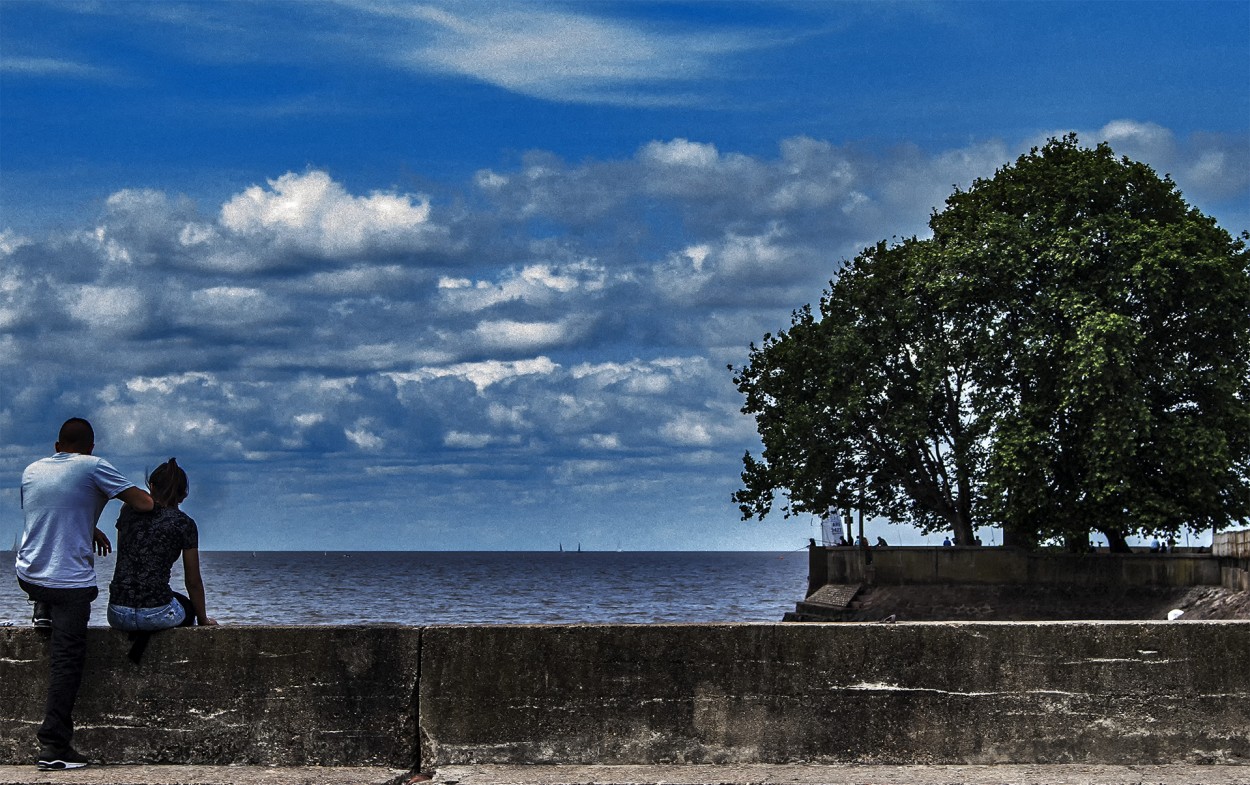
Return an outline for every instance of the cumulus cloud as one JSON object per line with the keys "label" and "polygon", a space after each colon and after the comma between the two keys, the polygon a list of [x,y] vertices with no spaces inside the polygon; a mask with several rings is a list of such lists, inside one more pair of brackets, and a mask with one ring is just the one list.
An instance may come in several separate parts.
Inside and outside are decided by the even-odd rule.
{"label": "cumulus cloud", "polygon": [[704,419],[692,413],[683,413],[681,416],[664,424],[661,429],[662,435],[674,443],[683,446],[707,446],[713,443],[712,430]]}
{"label": "cumulus cloud", "polygon": [[30,240],[10,230],[6,229],[0,232],[0,255],[7,256],[11,255],[24,246],[32,244]]}
{"label": "cumulus cloud", "polygon": [[644,146],[637,155],[641,161],[659,166],[704,169],[717,165],[720,157],[714,144],[692,142],[683,138],[667,141],[653,141]]}
{"label": "cumulus cloud", "polygon": [[414,277],[412,272],[397,264],[360,263],[347,269],[315,273],[309,277],[305,283],[295,282],[294,286],[305,292],[338,295],[366,295],[381,291],[393,291],[410,283]]}
{"label": "cumulus cloud", "polygon": [[437,281],[441,298],[448,308],[465,311],[481,311],[503,303],[517,302],[538,306],[551,304],[562,296],[601,292],[607,284],[607,273],[603,267],[586,261],[561,265],[545,263],[528,265],[519,270],[508,270],[496,281],[480,280],[475,282],[469,279],[444,276]]}
{"label": "cumulus cloud", "polygon": [[300,174],[289,172],[268,182],[268,189],[254,185],[221,206],[219,221],[224,228],[240,236],[267,240],[278,246],[326,257],[354,257],[370,251],[386,252],[426,248],[440,232],[430,221],[431,207],[426,197],[376,191],[367,196],[353,196],[324,172],[315,170]]}
{"label": "cumulus cloud", "polygon": [[[1028,149],[992,139],[934,152],[907,147],[873,151],[799,137],[783,141],[772,155],[747,155],[686,138],[654,141],[622,159],[568,164],[544,153],[464,183],[459,202],[377,189],[352,190],[323,172],[287,173],[209,205],[153,189],[124,189],[102,199],[96,219],[37,238],[0,231],[0,357],[6,388],[0,415],[8,444],[44,445],[49,410],[89,415],[120,463],[141,468],[174,454],[209,473],[197,487],[272,489],[296,510],[339,502],[359,476],[404,478],[373,490],[390,496],[397,519],[410,514],[414,496],[463,505],[542,504],[552,496],[576,505],[576,490],[592,486],[636,502],[642,486],[659,497],[693,487],[726,501],[753,433],[724,365],[744,362],[749,342],[787,325],[791,309],[816,299],[841,261],[874,241],[919,231],[955,182],[965,186]],[[1190,194],[1246,193],[1244,154],[1222,137],[1178,138],[1149,125],[1124,123],[1104,129],[1127,154],[1138,144]],[[444,479],[472,479],[483,499],[445,498]],[[15,473],[18,457],[0,461]]]}
{"label": "cumulus cloud", "polygon": [[380,451],[386,444],[384,439],[370,430],[370,421],[366,419],[357,422],[354,427],[345,430],[344,432],[350,442],[361,450],[372,452]]}
{"label": "cumulus cloud", "polygon": [[143,293],[139,288],[99,285],[84,285],[71,288],[64,297],[69,315],[91,329],[106,334],[125,334],[137,332],[143,328],[146,322]]}
{"label": "cumulus cloud", "polygon": [[413,383],[431,379],[446,378],[462,379],[471,383],[480,394],[490,387],[519,377],[535,375],[548,376],[556,372],[560,366],[547,357],[541,356],[530,359],[511,361],[488,361],[452,364],[447,366],[429,366],[409,372],[393,372],[386,374],[388,378],[397,383]]}
{"label": "cumulus cloud", "polygon": [[473,331],[474,337],[483,348],[489,351],[499,351],[508,353],[519,352],[523,353],[567,344],[579,338],[583,328],[576,323],[579,320],[566,320],[551,322],[527,322],[512,320],[494,320],[481,322]]}
{"label": "cumulus cloud", "polygon": [[196,327],[215,327],[236,331],[247,326],[268,322],[280,317],[286,309],[285,305],[257,288],[240,286],[216,286],[191,292],[177,311],[174,319],[179,324]]}
{"label": "cumulus cloud", "polygon": [[[156,377],[136,377],[125,381],[125,388],[132,393],[141,394],[154,392],[164,395],[169,395],[186,385],[202,385],[214,383],[214,377],[210,374],[199,372],[187,372],[185,373],[168,375]],[[116,390],[110,390],[105,394],[111,401],[116,399]]]}
{"label": "cumulus cloud", "polygon": [[479,449],[489,446],[495,438],[489,433],[469,433],[452,430],[446,436],[443,442],[446,447],[469,449]]}

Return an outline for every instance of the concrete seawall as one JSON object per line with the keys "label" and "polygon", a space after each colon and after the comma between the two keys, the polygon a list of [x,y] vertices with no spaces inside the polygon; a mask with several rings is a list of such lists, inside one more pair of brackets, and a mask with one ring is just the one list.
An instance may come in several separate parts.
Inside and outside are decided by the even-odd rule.
{"label": "concrete seawall", "polygon": [[[208,764],[255,763],[294,765],[406,765],[415,760],[415,700],[421,629],[396,627],[231,627],[170,630],[153,636],[139,666],[126,659],[130,644],[125,634],[106,629],[91,629],[84,681],[75,713],[76,743],[101,761]],[[33,736],[42,719],[47,680],[47,639],[40,630],[0,628],[0,762],[27,763],[38,750]]]}
{"label": "concrete seawall", "polygon": [[1236,531],[1217,533],[1213,538],[1212,552],[1221,562],[1221,581],[1224,586],[1231,589],[1250,592],[1250,528]]}
{"label": "concrete seawall", "polygon": [[827,583],[844,584],[998,584],[1083,586],[1088,588],[1185,587],[1200,585],[1222,585],[1221,560],[1208,555],[1094,554],[1075,555],[1051,552],[1032,552],[1002,548],[960,547],[904,547],[863,549],[843,547],[814,547],[809,550],[809,594]]}
{"label": "concrete seawall", "polygon": [[[349,627],[246,627],[176,630],[156,635],[139,667],[126,660],[127,637],[106,629],[92,629],[87,675],[76,715],[80,745],[102,762],[146,762],[356,765],[435,768],[454,764],[551,763],[1007,763],[1071,762],[1113,764],[1209,762],[1250,764],[1250,622],[1077,623],[994,623]],[[46,640],[34,629],[0,629],[0,763],[29,763],[46,683]]]}

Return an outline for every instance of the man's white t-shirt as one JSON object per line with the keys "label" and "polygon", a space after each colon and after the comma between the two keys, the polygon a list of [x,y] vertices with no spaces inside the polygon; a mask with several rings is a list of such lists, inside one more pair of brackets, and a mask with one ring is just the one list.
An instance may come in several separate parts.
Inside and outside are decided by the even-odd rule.
{"label": "man's white t-shirt", "polygon": [[25,519],[23,538],[16,561],[17,576],[26,582],[50,588],[90,588],[96,585],[94,562],[93,533],[100,515],[109,500],[133,485],[104,459],[88,455],[61,452],[33,463],[22,473],[21,503]]}

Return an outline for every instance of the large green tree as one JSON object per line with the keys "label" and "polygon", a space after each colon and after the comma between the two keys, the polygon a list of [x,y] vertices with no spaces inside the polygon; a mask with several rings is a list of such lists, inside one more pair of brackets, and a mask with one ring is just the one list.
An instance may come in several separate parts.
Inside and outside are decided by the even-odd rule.
{"label": "large green tree", "polygon": [[1245,245],[1184,201],[1175,184],[1138,162],[1117,158],[1105,144],[1089,150],[1071,136],[1053,141],[953,195],[931,220],[932,238],[873,246],[844,266],[814,312],[808,306],[794,313],[790,329],[750,347],[749,361],[734,376],[764,443],[761,457],[744,456],[743,489],[734,494],[745,518],[767,515],[781,493],[786,515],[855,507],[933,530],[953,530],[957,543],[971,542],[976,526],[1002,525],[1010,542],[1029,545],[1055,537],[1081,547],[1095,529],[1119,549],[1132,534],[1174,535],[1217,527],[1250,514],[1250,258]]}

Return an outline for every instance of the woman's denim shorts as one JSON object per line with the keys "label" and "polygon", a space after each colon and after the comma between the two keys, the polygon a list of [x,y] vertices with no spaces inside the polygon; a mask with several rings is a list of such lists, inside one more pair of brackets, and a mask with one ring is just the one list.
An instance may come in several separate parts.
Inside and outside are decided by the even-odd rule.
{"label": "woman's denim shorts", "polygon": [[178,598],[174,596],[168,605],[151,608],[138,608],[109,604],[107,608],[107,620],[110,627],[124,631],[157,631],[179,626],[186,618],[186,612]]}

